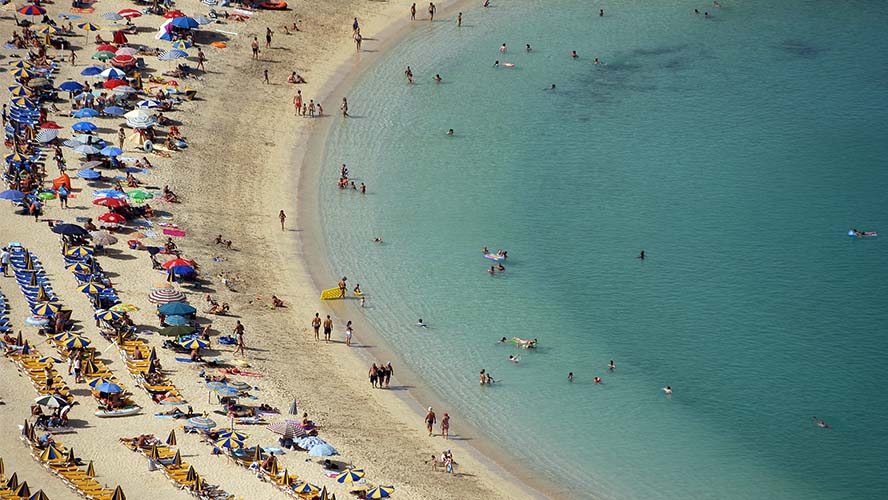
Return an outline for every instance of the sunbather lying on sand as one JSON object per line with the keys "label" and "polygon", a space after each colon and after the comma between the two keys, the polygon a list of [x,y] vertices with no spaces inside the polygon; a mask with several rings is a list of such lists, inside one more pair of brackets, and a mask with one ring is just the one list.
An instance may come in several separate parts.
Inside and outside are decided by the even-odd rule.
{"label": "sunbather lying on sand", "polygon": [[119,438],[119,442],[134,444],[136,448],[144,448],[151,445],[153,443],[158,441],[153,434],[143,434],[136,437],[130,438]]}

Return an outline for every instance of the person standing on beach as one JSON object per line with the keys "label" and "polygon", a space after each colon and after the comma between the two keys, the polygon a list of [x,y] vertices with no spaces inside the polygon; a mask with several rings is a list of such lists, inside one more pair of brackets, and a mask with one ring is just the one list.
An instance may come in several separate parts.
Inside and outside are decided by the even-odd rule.
{"label": "person standing on beach", "polygon": [[458,22],[458,27],[461,27],[462,21],[462,12],[460,12],[459,11],[457,20]]}
{"label": "person standing on beach", "polygon": [[270,84],[268,72],[268,71],[267,67],[263,72],[264,80],[264,84]]}
{"label": "person standing on beach", "polygon": [[319,330],[321,326],[322,321],[321,320],[318,312],[317,311],[315,316],[312,320],[311,325],[314,331],[314,334],[316,341],[319,341]]}
{"label": "person standing on beach", "polygon": [[124,129],[125,128],[120,127],[117,134],[118,141],[119,147],[122,151],[124,148],[124,144],[126,137],[126,133]]}
{"label": "person standing on beach", "polygon": [[354,34],[355,33],[358,33],[360,29],[359,24],[357,17],[354,18],[353,27],[352,25]]}
{"label": "person standing on beach", "polygon": [[201,49],[202,48],[198,48],[197,53],[197,69],[202,70],[200,71],[205,71],[204,63],[206,59],[204,54]]}
{"label": "person standing on beach", "polygon": [[0,252],[0,268],[2,268],[3,276],[8,278],[8,271],[10,259],[10,254],[7,248],[4,246]]}
{"label": "person standing on beach", "polygon": [[435,13],[436,11],[436,7],[434,3],[430,2],[428,10],[429,12],[429,18],[430,22],[433,22]]}
{"label": "person standing on beach", "polygon": [[327,315],[325,320],[323,323],[324,336],[325,338],[325,343],[329,343],[332,334],[333,322],[329,315]]}
{"label": "person standing on beach", "polygon": [[342,112],[343,117],[348,117],[348,102],[346,97],[343,97],[341,106],[340,108]]}
{"label": "person standing on beach", "polygon": [[447,412],[445,412],[442,417],[441,424],[441,431],[443,439],[447,440],[449,436],[449,432],[450,418]]}
{"label": "person standing on beach", "polygon": [[347,284],[347,277],[344,276],[339,282],[338,285],[340,292],[339,298],[345,298],[346,294]]}
{"label": "person standing on beach", "polygon": [[361,50],[362,37],[359,31],[356,31],[354,35],[354,39],[356,46],[356,52],[360,52]]}
{"label": "person standing on beach", "polygon": [[252,59],[258,60],[259,58],[259,44],[258,39],[255,35],[251,43],[252,55]]}
{"label": "person standing on beach", "polygon": [[410,17],[411,21],[415,21],[416,11],[416,3],[414,3],[411,5],[410,12]]}
{"label": "person standing on beach", "polygon": [[346,346],[350,347],[353,333],[352,325],[352,321],[348,321],[346,327],[345,333],[346,337]]}
{"label": "person standing on beach", "polygon": [[70,62],[71,66],[74,66],[77,57],[74,50],[72,49],[71,48],[70,55]]}
{"label": "person standing on beach", "polygon": [[432,407],[428,407],[428,411],[425,417],[425,421],[430,437],[433,435],[433,427],[436,422],[436,416],[434,412]]}
{"label": "person standing on beach", "polygon": [[284,211],[282,210],[281,209],[278,216],[280,221],[282,231],[285,230],[285,221],[287,217]]}
{"label": "person standing on beach", "polygon": [[389,388],[391,378],[393,375],[393,368],[391,362],[388,362],[385,367],[385,371],[384,382],[386,388]]}
{"label": "person standing on beach", "polygon": [[265,36],[266,42],[265,47],[267,48],[271,48],[272,35],[275,33],[269,28],[271,27],[267,27]]}
{"label": "person standing on beach", "polygon": [[236,355],[239,351],[241,355],[245,357],[245,344],[243,336],[244,336],[244,327],[238,319],[236,325],[234,329],[234,333],[236,334],[237,342],[237,347],[234,353]]}
{"label": "person standing on beach", "polygon": [[302,105],[302,99],[301,90],[297,90],[297,94],[294,97],[293,103],[296,110],[296,116],[301,115]]}
{"label": "person standing on beach", "polygon": [[377,386],[378,372],[378,369],[375,363],[373,363],[368,373],[372,388],[376,388]]}

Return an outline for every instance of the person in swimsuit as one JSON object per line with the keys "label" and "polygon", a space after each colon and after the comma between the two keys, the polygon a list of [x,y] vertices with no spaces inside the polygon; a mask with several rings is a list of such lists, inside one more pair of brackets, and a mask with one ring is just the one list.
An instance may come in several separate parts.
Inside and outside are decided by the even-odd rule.
{"label": "person in swimsuit", "polygon": [[348,320],[346,327],[345,336],[346,334],[346,346],[350,346],[353,332],[352,327],[352,322]]}
{"label": "person in swimsuit", "polygon": [[427,328],[427,324],[424,323],[422,319],[423,318],[419,318],[417,323],[416,326],[423,328]]}
{"label": "person in swimsuit", "polygon": [[428,407],[428,411],[425,417],[425,422],[429,433],[429,437],[433,435],[433,427],[436,422],[436,416],[434,412],[432,407]]}
{"label": "person in swimsuit", "polygon": [[615,369],[615,364],[613,360],[611,360],[608,365],[608,370],[610,371],[614,371]]}
{"label": "person in swimsuit", "polygon": [[325,320],[323,323],[323,332],[324,330],[325,343],[329,343],[332,334],[333,322],[329,315],[327,315]]}
{"label": "person in swimsuit", "polygon": [[374,363],[371,367],[369,371],[369,377],[371,385],[374,388],[378,387],[377,386],[378,370],[376,364]]}
{"label": "person in swimsuit", "polygon": [[339,298],[345,298],[346,294],[347,287],[346,283],[348,278],[344,276],[339,282],[338,285],[340,292]]}
{"label": "person in swimsuit", "polygon": [[319,330],[322,322],[318,312],[312,320],[311,324],[314,331],[315,339],[319,341]]}
{"label": "person in swimsuit", "polygon": [[569,382],[573,382],[574,375],[573,372],[569,372],[568,376],[568,380]]}
{"label": "person in swimsuit", "polygon": [[571,58],[576,59],[578,58],[578,54],[577,53],[574,49],[571,53]]}
{"label": "person in swimsuit", "polygon": [[486,378],[485,371],[483,368],[480,372],[480,385],[484,385],[486,382]]}
{"label": "person in swimsuit", "polygon": [[447,441],[449,434],[449,424],[450,418],[447,412],[445,412],[442,417],[441,426],[442,437]]}

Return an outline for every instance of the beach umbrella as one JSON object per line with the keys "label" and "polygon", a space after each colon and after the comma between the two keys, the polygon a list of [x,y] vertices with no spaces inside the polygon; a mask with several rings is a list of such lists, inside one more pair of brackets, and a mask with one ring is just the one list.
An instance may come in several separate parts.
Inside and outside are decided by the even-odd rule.
{"label": "beach umbrella", "polygon": [[39,397],[34,400],[36,404],[50,408],[60,408],[68,405],[68,401],[59,396],[53,395],[44,395]]}
{"label": "beach umbrella", "polygon": [[224,448],[234,449],[237,448],[241,448],[245,445],[243,442],[229,437],[230,438],[224,438],[220,440],[215,443],[217,447]]}
{"label": "beach umbrella", "polygon": [[182,302],[171,302],[158,306],[158,312],[165,315],[185,315],[194,314],[198,311],[194,307]]}
{"label": "beach umbrella", "polygon": [[0,193],[0,199],[11,200],[9,201],[19,202],[23,200],[25,196],[21,191],[15,190],[7,190]]}
{"label": "beach umbrella", "polygon": [[238,441],[244,441],[250,437],[246,434],[238,431],[232,430],[226,430],[219,433],[220,438],[229,438],[234,439]]}
{"label": "beach umbrella", "polygon": [[[181,467],[182,462],[181,457],[180,451],[178,450],[177,449],[176,453],[173,458],[173,464],[177,467]],[[172,430],[171,433],[173,432]]]}
{"label": "beach umbrella", "polygon": [[186,16],[182,11],[178,10],[170,10],[163,14],[163,18],[173,19],[178,17],[182,17]]}
{"label": "beach umbrella", "polygon": [[124,81],[119,79],[110,79],[104,82],[103,82],[102,86],[107,89],[112,89],[123,85],[127,85],[127,82]]}
{"label": "beach umbrella", "polygon": [[123,303],[112,306],[110,310],[120,312],[132,312],[140,310],[138,307],[132,304]]}
{"label": "beach umbrella", "polygon": [[335,477],[335,480],[340,483],[353,483],[359,481],[364,477],[365,473],[363,469],[355,469],[349,468],[341,473]]}
{"label": "beach umbrella", "polygon": [[180,16],[175,18],[174,18],[170,24],[176,28],[185,29],[190,29],[197,28],[200,24],[192,18],[187,16]]}
{"label": "beach umbrella", "polygon": [[105,382],[92,387],[97,391],[103,393],[119,393],[123,392],[123,388],[115,383]]}
{"label": "beach umbrella", "polygon": [[309,456],[321,457],[326,456],[331,456],[339,454],[332,446],[326,443],[322,443],[312,447],[309,451]]}
{"label": "beach umbrella", "polygon": [[284,485],[286,488],[290,488],[291,478],[288,472],[288,469],[285,469],[283,474],[280,480],[280,484]]}
{"label": "beach umbrella", "polygon": [[57,234],[61,234],[71,236],[89,236],[89,232],[82,227],[74,224],[57,224],[53,226],[52,231]]}
{"label": "beach umbrella", "polygon": [[49,319],[44,317],[32,316],[25,319],[24,322],[30,326],[43,326],[49,323]]}
{"label": "beach umbrella", "polygon": [[37,194],[38,199],[45,201],[53,199],[56,197],[55,193],[51,191],[43,191]]}
{"label": "beach umbrella", "polygon": [[104,43],[99,45],[93,49],[98,52],[103,51],[115,52],[119,48],[115,46],[107,43]]}
{"label": "beach umbrella", "polygon": [[116,12],[124,18],[133,18],[142,16],[141,12],[137,10],[129,8],[127,8]]}
{"label": "beach umbrella", "polygon": [[114,32],[112,39],[114,43],[119,45],[128,43],[128,39],[123,31],[119,29]]}
{"label": "beach umbrella", "polygon": [[17,68],[24,68],[28,69],[32,68],[33,65],[26,61],[20,59],[18,60],[8,62],[8,66],[14,67]]}
{"label": "beach umbrella", "polygon": [[72,116],[76,118],[90,118],[95,117],[101,115],[97,110],[90,108],[83,108],[72,112]]}
{"label": "beach umbrella", "polygon": [[[23,481],[13,492],[14,497],[21,498],[28,498],[31,494],[27,481]],[[49,461],[48,459],[43,461]]]}
{"label": "beach umbrella", "polygon": [[15,106],[23,107],[32,108],[37,105],[32,101],[26,97],[20,96],[22,97],[15,97],[9,100]]}
{"label": "beach umbrella", "polygon": [[166,440],[166,444],[171,446],[175,446],[177,444],[175,431],[176,430],[172,429]]}
{"label": "beach umbrella", "polygon": [[21,331],[20,330],[17,336],[15,345],[18,346],[24,345],[23,344],[23,340]]}
{"label": "beach umbrella", "polygon": [[128,85],[124,85],[113,88],[113,92],[120,96],[126,96],[129,94],[137,93],[138,90]]}
{"label": "beach umbrella", "polygon": [[260,446],[256,445],[254,448],[253,457],[253,461],[259,463],[261,463],[262,459],[262,450]]}
{"label": "beach umbrella", "polygon": [[46,357],[39,358],[37,362],[47,364],[57,363],[61,363],[62,361],[63,360],[50,356],[44,356]]}
{"label": "beach umbrella", "polygon": [[62,333],[51,337],[53,341],[60,343],[63,343],[72,338],[76,336],[75,335],[69,332],[64,332]]}
{"label": "beach umbrella", "polygon": [[36,315],[43,316],[50,316],[57,312],[62,307],[56,303],[44,302],[36,305],[32,307],[32,313]]}
{"label": "beach umbrella", "polygon": [[93,59],[106,61],[115,57],[114,52],[108,51],[101,51],[97,52],[90,57]]}
{"label": "beach umbrella", "polygon": [[143,100],[137,103],[135,107],[142,108],[147,108],[147,109],[160,107],[162,105],[159,101],[151,99]]}
{"label": "beach umbrella", "polygon": [[22,162],[28,161],[28,157],[24,156],[17,152],[4,156],[4,159],[7,163]]}
{"label": "beach umbrella", "polygon": [[196,478],[196,472],[193,466],[189,466],[189,468],[186,473],[185,480],[187,482],[194,482]]}
{"label": "beach umbrella", "polygon": [[[215,390],[226,386],[226,382],[213,381],[209,381],[205,383],[207,387],[212,390]],[[225,435],[220,433],[220,437]]]}
{"label": "beach umbrella", "polygon": [[17,68],[11,72],[14,78],[18,80],[29,78],[33,78],[38,74],[26,68]]}
{"label": "beach umbrella", "polygon": [[194,427],[202,429],[210,429],[216,426],[216,422],[208,417],[198,416],[187,419],[187,423]]}
{"label": "beach umbrella", "polygon": [[[92,248],[84,246],[75,246],[70,248],[64,253],[68,256],[79,258],[83,258],[87,257],[93,253]],[[84,270],[82,266],[86,264],[76,263],[71,265],[66,268],[67,270],[82,273],[86,271],[91,270],[90,267]],[[81,267],[74,268],[74,266],[81,266]]]}
{"label": "beach umbrella", "polygon": [[30,96],[32,93],[28,88],[22,85],[18,84],[9,87],[10,94],[15,97],[24,96]]}
{"label": "beach umbrella", "polygon": [[94,76],[99,74],[102,73],[103,69],[101,67],[97,66],[89,66],[82,70],[80,74],[83,76]]}
{"label": "beach umbrella", "polygon": [[114,116],[118,116],[122,115],[126,112],[123,108],[116,106],[111,106],[104,108],[103,112],[107,115]]}
{"label": "beach umbrella", "polygon": [[158,57],[159,60],[168,61],[175,60],[181,58],[187,57],[188,55],[187,53],[181,50],[177,50],[173,49],[168,51],[162,52]]}
{"label": "beach umbrella", "polygon": [[190,340],[179,343],[185,348],[188,349],[198,349],[205,348],[209,345],[206,342],[198,339],[192,339]]}
{"label": "beach umbrella", "polygon": [[238,395],[239,391],[226,385],[215,389],[214,391],[220,396],[224,397],[229,396],[233,396]]}
{"label": "beach umbrella", "polygon": [[41,460],[45,462],[52,462],[63,461],[65,458],[60,449],[58,449],[54,443],[50,443],[44,450],[40,457]]}
{"label": "beach umbrella", "polygon": [[126,218],[118,213],[109,212],[99,216],[98,219],[103,222],[111,224],[118,224],[126,222]]}
{"label": "beach umbrella", "polygon": [[112,146],[108,146],[99,151],[99,153],[105,156],[112,157],[120,156],[123,152],[123,150],[117,147]]}
{"label": "beach umbrella", "polygon": [[111,497],[110,496],[110,500],[126,500],[125,494],[124,493],[120,486],[117,486],[114,491]]}
{"label": "beach umbrella", "polygon": [[89,234],[93,237],[93,244],[98,245],[105,246],[112,245],[117,243],[118,239],[106,231],[95,231]]}
{"label": "beach umbrella", "polygon": [[109,321],[117,321],[123,317],[122,313],[115,311],[109,310],[105,310],[107,311],[102,311],[95,314],[95,318],[100,320]]}
{"label": "beach umbrella", "polygon": [[366,492],[366,499],[377,499],[386,498],[390,497],[395,490],[394,486],[377,486],[372,488]]}
{"label": "beach umbrella", "polygon": [[76,458],[74,452],[73,447],[69,447],[68,450],[65,461],[70,464],[76,464]]}
{"label": "beach umbrella", "polygon": [[78,291],[91,295],[97,294],[106,288],[93,282],[89,282],[85,284],[78,287]]}
{"label": "beach umbrella", "polygon": [[233,389],[239,392],[249,391],[253,387],[249,384],[241,381],[231,381],[226,384],[228,388]]}
{"label": "beach umbrella", "polygon": [[297,494],[301,496],[313,496],[317,494],[321,489],[310,483],[305,482],[301,482],[293,487],[293,491]]}
{"label": "beach umbrella", "polygon": [[99,152],[99,149],[95,147],[88,144],[83,144],[76,147],[75,146],[74,151],[85,155],[96,154]]}
{"label": "beach umbrella", "polygon": [[151,112],[144,109],[134,109],[123,116],[129,120],[139,120],[154,119],[155,117]]}
{"label": "beach umbrella", "polygon": [[86,472],[86,476],[89,477],[95,477],[95,472],[94,468],[93,461],[91,460],[88,465]]}
{"label": "beach umbrella", "polygon": [[281,420],[283,421],[274,422],[268,425],[267,429],[286,438],[298,438],[306,435],[305,431],[298,422],[291,420]]}
{"label": "beach umbrella", "polygon": [[48,496],[44,493],[42,489],[40,489],[29,497],[28,500],[49,500]]}
{"label": "beach umbrella", "polygon": [[90,340],[84,337],[76,336],[70,339],[63,344],[66,348],[71,349],[81,349],[85,348],[91,344]]}
{"label": "beach umbrella", "polygon": [[115,57],[126,56],[134,56],[139,53],[138,49],[131,47],[122,47],[115,52]]}
{"label": "beach umbrella", "polygon": [[192,44],[186,40],[176,40],[170,45],[174,49],[181,50],[185,50],[191,48]]}
{"label": "beach umbrella", "polygon": [[172,315],[165,318],[164,323],[171,326],[187,325],[189,321],[184,316],[178,315]]}
{"label": "beach umbrella", "polygon": [[91,132],[96,130],[97,126],[90,122],[84,121],[76,123],[72,126],[73,131],[84,132]]}
{"label": "beach umbrella", "polygon": [[101,29],[99,26],[87,22],[87,23],[78,24],[77,27],[80,29],[88,32],[97,31]]}
{"label": "beach umbrella", "polygon": [[184,276],[192,274],[195,272],[195,268],[191,266],[174,266],[169,270],[174,274],[181,276]]}
{"label": "beach umbrella", "polygon": [[189,260],[181,258],[176,258],[162,264],[163,269],[169,269],[178,266],[185,266],[194,267],[194,261]]}
{"label": "beach umbrella", "polygon": [[29,87],[34,88],[51,86],[51,82],[45,78],[40,77],[29,80],[28,85]]}
{"label": "beach umbrella", "polygon": [[10,489],[14,489],[18,486],[18,482],[17,473],[13,472],[12,476],[9,477],[6,482],[6,487]]}
{"label": "beach umbrella", "polygon": [[99,366],[91,359],[86,361],[82,365],[82,370],[85,375],[92,375],[98,373],[100,370]]}
{"label": "beach umbrella", "polygon": [[20,8],[17,12],[24,15],[29,16],[40,16],[45,14],[47,10],[42,7],[33,4],[29,4]]}
{"label": "beach umbrella", "polygon": [[151,445],[147,454],[148,458],[155,461],[159,459],[160,457],[158,446],[155,442],[154,444]]}
{"label": "beach umbrella", "polygon": [[122,207],[127,205],[126,201],[120,198],[103,197],[93,200],[93,204],[112,208],[117,208]]}
{"label": "beach umbrella", "polygon": [[191,334],[196,331],[193,327],[185,325],[181,325],[177,326],[171,326],[161,329],[158,333],[163,336],[177,337]]}
{"label": "beach umbrella", "polygon": [[151,199],[155,196],[152,193],[140,190],[135,190],[133,191],[127,192],[127,196],[132,199],[138,202],[141,202],[147,199]]}
{"label": "beach umbrella", "polygon": [[116,12],[108,12],[101,15],[102,19],[108,20],[111,21],[118,21],[123,19],[125,18],[118,13]]}
{"label": "beach umbrella", "polygon": [[121,79],[125,77],[126,73],[119,69],[111,67],[113,68],[108,68],[100,72],[98,75],[108,79]]}
{"label": "beach umbrella", "polygon": [[82,178],[89,180],[93,180],[97,179],[101,177],[100,173],[94,170],[89,169],[79,171],[77,175]]}
{"label": "beach umbrella", "polygon": [[90,381],[89,381],[88,385],[93,388],[95,388],[100,385],[107,384],[114,384],[113,380],[103,377],[97,377]]}

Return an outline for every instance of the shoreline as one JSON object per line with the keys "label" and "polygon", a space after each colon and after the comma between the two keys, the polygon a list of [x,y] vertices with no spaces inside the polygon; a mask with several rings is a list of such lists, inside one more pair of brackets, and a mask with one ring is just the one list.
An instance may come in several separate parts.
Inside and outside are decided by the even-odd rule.
{"label": "shoreline", "polygon": [[[299,237],[303,257],[317,295],[334,285],[341,273],[334,272],[326,253],[326,243],[321,230],[321,215],[318,196],[328,151],[326,145],[331,129],[339,123],[332,120],[343,120],[339,115],[311,130],[306,144],[295,149],[294,160],[303,166],[299,176],[297,214],[305,235],[317,235],[312,240],[304,236]],[[410,386],[409,391],[397,391],[397,397],[415,417],[417,424],[421,423],[425,414],[425,406],[433,406],[438,414],[445,408],[446,401],[434,388],[416,384],[424,380],[407,367],[400,353],[373,328],[354,300],[323,302],[338,318],[347,317],[355,326],[357,345],[369,344],[371,348],[351,351],[351,355],[367,364],[394,361],[400,385]],[[521,493],[530,498],[548,498],[558,496],[561,492],[554,482],[535,481],[531,469],[515,460],[505,451],[498,450],[478,426],[460,421],[456,427],[466,429],[465,433],[450,433],[455,443],[447,445],[468,453],[491,472],[516,485]],[[373,52],[362,52],[360,61],[342,60],[334,73],[322,86],[331,90],[322,94],[323,100],[338,102],[339,97],[346,96],[370,68],[391,48],[401,43],[417,28],[416,23],[428,23],[425,19],[409,20],[405,17],[390,20],[382,30],[373,33]],[[456,0],[438,8],[442,23],[458,11],[471,6],[470,0]],[[464,438],[472,440],[470,445]]]}
{"label": "shoreline", "polygon": [[[337,123],[331,120],[312,130],[304,145],[296,147],[292,160],[302,164],[297,186],[297,212],[304,234],[299,237],[302,256],[308,269],[312,284],[318,296],[322,290],[333,286],[341,273],[334,272],[326,251],[326,242],[321,229],[321,209],[318,198],[322,182],[327,141],[331,130]],[[358,346],[369,344],[369,349],[350,351],[351,356],[367,364],[374,363],[381,364],[391,360],[396,364],[400,385],[410,386],[410,391],[397,391],[396,396],[420,424],[424,418],[425,406],[433,406],[440,415],[447,401],[433,388],[414,383],[424,380],[403,363],[401,354],[374,329],[354,301],[324,301],[326,307],[334,312],[336,317],[348,317],[355,327]],[[555,483],[529,479],[533,477],[531,469],[511,459],[507,451],[497,450],[494,443],[487,441],[482,430],[473,424],[460,422],[457,426],[467,432],[450,434],[457,439],[442,442],[469,454],[490,472],[518,488],[510,497],[519,492],[529,498],[551,498],[562,493]],[[417,28],[416,23],[427,23],[422,19],[409,21],[405,18],[392,18],[382,29],[372,33],[373,52],[362,52],[360,62],[346,59],[341,62],[332,76],[322,85],[330,90],[321,95],[324,100],[346,96],[369,69],[393,47],[401,43]],[[439,8],[440,23],[461,9],[472,7],[468,0],[455,0]],[[336,121],[343,118],[332,116]],[[464,439],[473,440],[471,444]]]}

